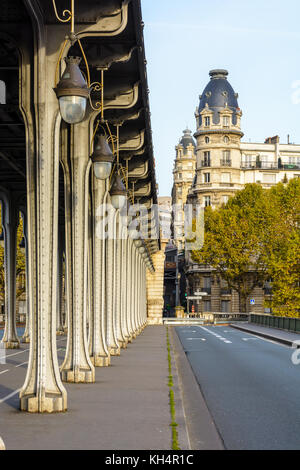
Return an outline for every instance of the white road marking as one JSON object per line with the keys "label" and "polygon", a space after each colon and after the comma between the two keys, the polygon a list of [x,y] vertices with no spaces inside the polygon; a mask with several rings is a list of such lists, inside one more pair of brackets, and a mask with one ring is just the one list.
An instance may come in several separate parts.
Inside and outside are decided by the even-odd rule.
{"label": "white road marking", "polygon": [[206,339],[202,338],[187,338],[188,341],[192,341],[197,340],[206,341]]}
{"label": "white road marking", "polygon": [[17,368],[22,366],[23,365],[29,364],[27,363],[29,362],[25,362],[21,364],[14,366]]}
{"label": "white road marking", "polygon": [[5,397],[1,399],[0,400],[0,404],[1,404],[8,400],[19,393],[21,389],[19,389],[11,393]]}
{"label": "white road marking", "polygon": [[6,355],[6,358],[18,355],[26,352],[30,350],[28,349],[30,348],[26,349],[22,351],[12,354],[8,355]]}
{"label": "white road marking", "polygon": [[257,341],[258,338],[242,338],[243,341],[251,341],[249,340]]}
{"label": "white road marking", "polygon": [[0,374],[1,375],[9,371],[9,369],[3,371],[1,371]]}
{"label": "white road marking", "polygon": [[207,332],[211,334],[222,341],[226,344],[232,344],[232,342],[228,340],[225,338],[224,338],[216,333],[213,332],[213,331],[206,329],[208,328],[202,327],[199,326],[199,328],[200,328]]}

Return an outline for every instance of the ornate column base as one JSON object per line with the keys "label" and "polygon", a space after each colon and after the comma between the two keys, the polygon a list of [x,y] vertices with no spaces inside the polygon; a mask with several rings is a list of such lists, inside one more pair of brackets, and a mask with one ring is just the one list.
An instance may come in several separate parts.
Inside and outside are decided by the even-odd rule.
{"label": "ornate column base", "polygon": [[111,356],[119,356],[121,355],[121,351],[120,348],[109,348],[109,352]]}
{"label": "ornate column base", "polygon": [[66,383],[94,383],[95,381],[95,375],[94,370],[63,370],[61,373],[62,381]]}
{"label": "ornate column base", "polygon": [[30,336],[28,335],[25,336],[25,335],[21,338],[21,342],[24,344],[29,344],[30,342]]}
{"label": "ornate column base", "polygon": [[47,396],[36,397],[35,395],[29,396],[21,397],[20,402],[20,407],[21,411],[25,411],[29,413],[54,413],[63,412],[67,411],[67,400],[66,395],[58,395],[52,394],[54,395],[47,394]]}
{"label": "ornate column base", "polygon": [[127,349],[127,347],[128,341],[126,340],[122,341],[118,341],[120,346],[120,349]]}
{"label": "ornate column base", "polygon": [[0,438],[0,452],[2,450],[6,450],[5,444],[4,443],[1,437]]}
{"label": "ornate column base", "polygon": [[3,344],[5,349],[18,349],[20,348],[20,344],[19,340],[16,340],[12,341],[5,341],[1,343]]}
{"label": "ornate column base", "polygon": [[91,361],[95,368],[96,367],[109,367],[111,364],[111,359],[110,357],[96,356],[91,356]]}

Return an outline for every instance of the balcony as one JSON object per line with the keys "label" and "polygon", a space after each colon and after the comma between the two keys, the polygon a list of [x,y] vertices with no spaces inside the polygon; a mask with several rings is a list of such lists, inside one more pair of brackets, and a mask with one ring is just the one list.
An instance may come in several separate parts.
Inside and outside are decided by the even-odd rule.
{"label": "balcony", "polygon": [[201,166],[204,167],[211,167],[211,161],[210,159],[208,160],[204,160],[201,162]]}
{"label": "balcony", "polygon": [[278,170],[279,168],[278,163],[272,162],[260,162],[256,161],[258,162],[242,162],[241,167],[243,169],[263,169]]}
{"label": "balcony", "polygon": [[221,288],[221,295],[224,296],[232,295],[232,290],[228,288]]}
{"label": "balcony", "polygon": [[232,165],[232,161],[227,159],[221,159],[220,161],[220,165],[223,167],[231,167]]}
{"label": "balcony", "polygon": [[279,165],[279,169],[286,170],[300,170],[300,165],[292,164],[281,164],[283,165]]}

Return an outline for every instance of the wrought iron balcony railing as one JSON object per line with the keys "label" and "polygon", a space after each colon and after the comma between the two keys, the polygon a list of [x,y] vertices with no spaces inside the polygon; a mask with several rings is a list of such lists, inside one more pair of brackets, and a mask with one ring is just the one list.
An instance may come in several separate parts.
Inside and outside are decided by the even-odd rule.
{"label": "wrought iron balcony railing", "polygon": [[232,161],[228,159],[221,159],[220,161],[220,165],[223,167],[231,167],[232,165]]}

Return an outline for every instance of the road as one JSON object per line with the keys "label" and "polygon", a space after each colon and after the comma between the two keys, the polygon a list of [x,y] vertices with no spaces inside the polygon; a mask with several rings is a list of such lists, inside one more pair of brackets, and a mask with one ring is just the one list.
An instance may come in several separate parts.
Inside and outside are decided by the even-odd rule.
{"label": "road", "polygon": [[291,450],[300,449],[300,366],[293,365],[291,358],[294,349],[227,327],[210,327],[195,326],[191,327],[177,327],[176,330],[186,353],[213,419],[227,450]]}
{"label": "road", "polygon": [[[3,360],[3,349],[0,353],[0,405],[6,403],[13,408],[18,409],[19,407],[19,390],[23,385],[25,380],[29,356],[29,344],[24,344],[20,343],[20,349],[10,350],[5,350],[5,360]],[[59,363],[61,364],[65,355],[66,343],[66,337],[57,337],[57,350]],[[17,328],[17,333],[20,339],[24,332],[24,328]],[[3,336],[3,328],[0,331],[0,342]]]}

